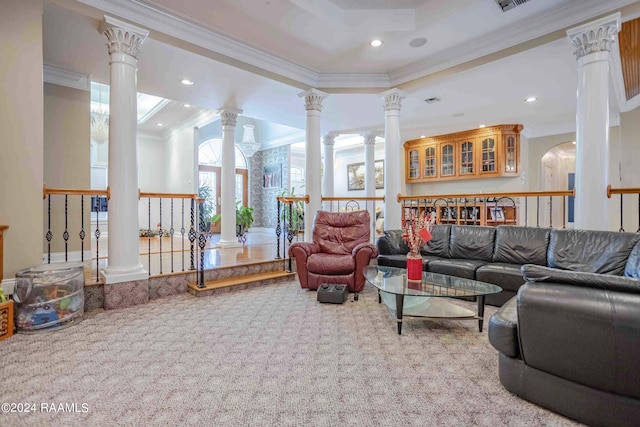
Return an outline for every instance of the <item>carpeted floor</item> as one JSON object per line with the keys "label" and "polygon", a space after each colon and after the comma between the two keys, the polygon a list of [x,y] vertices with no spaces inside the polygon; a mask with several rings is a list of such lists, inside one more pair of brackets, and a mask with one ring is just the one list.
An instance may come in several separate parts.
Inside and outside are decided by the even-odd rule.
{"label": "carpeted floor", "polygon": [[[352,426],[570,426],[578,424],[505,392],[497,377],[497,353],[488,343],[486,330],[480,335],[475,321],[440,321],[410,320],[404,323],[402,336],[397,336],[395,323],[384,306],[378,304],[376,292],[367,286],[359,301],[336,305],[317,303],[316,292],[301,290],[296,281],[199,298],[186,294],[127,309],[88,314],[82,322],[67,329],[36,335],[18,335],[0,343],[0,402],[35,403],[36,413],[0,413],[0,425],[7,426]],[[60,404],[69,404],[74,413],[45,412],[40,404],[60,410]],[[487,317],[496,310],[488,306]]]}

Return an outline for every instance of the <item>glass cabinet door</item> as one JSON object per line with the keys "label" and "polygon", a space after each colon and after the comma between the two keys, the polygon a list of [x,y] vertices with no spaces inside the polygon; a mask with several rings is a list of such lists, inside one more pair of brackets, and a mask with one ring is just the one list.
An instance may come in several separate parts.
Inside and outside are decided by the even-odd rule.
{"label": "glass cabinet door", "polygon": [[496,172],[496,139],[493,137],[488,137],[483,139],[481,143],[482,155],[482,167],[481,172],[486,173]]}
{"label": "glass cabinet door", "polygon": [[409,152],[409,179],[415,179],[419,178],[419,153],[417,149],[414,149]]}
{"label": "glass cabinet door", "polygon": [[443,144],[441,147],[441,176],[451,176],[455,175],[455,165],[454,144]]}
{"label": "glass cabinet door", "polygon": [[517,173],[516,148],[516,139],[514,135],[509,135],[506,137],[505,150],[505,173]]}
{"label": "glass cabinet door", "polygon": [[424,168],[423,173],[424,173],[423,177],[428,178],[432,178],[436,177],[437,168],[436,161],[436,148],[432,146],[424,148]]}
{"label": "glass cabinet door", "polygon": [[460,151],[461,155],[460,160],[460,175],[474,174],[474,153],[473,155],[474,142],[470,141],[463,141],[460,145]]}

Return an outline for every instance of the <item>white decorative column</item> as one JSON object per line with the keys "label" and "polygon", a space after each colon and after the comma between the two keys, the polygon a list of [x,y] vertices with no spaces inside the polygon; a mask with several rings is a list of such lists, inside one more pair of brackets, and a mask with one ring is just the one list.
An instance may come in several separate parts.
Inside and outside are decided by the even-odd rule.
{"label": "white decorative column", "polygon": [[[365,197],[373,197],[376,195],[375,170],[375,140],[377,135],[374,133],[369,133],[364,135],[365,163]],[[366,202],[371,220],[371,236],[375,237],[375,205],[373,201],[368,201]]]}
{"label": "white decorative column", "polygon": [[236,232],[235,197],[235,129],[238,115],[242,113],[242,110],[226,107],[219,110],[222,127],[222,143],[221,156],[222,160],[221,177],[221,215],[220,219],[221,233],[221,237],[216,247],[237,247],[242,245],[237,241]]}
{"label": "white decorative column", "polygon": [[[334,197],[334,146],[336,134],[332,133],[328,133],[323,139],[324,147],[324,159],[323,182],[323,196],[328,197]],[[331,202],[324,202],[323,210],[330,210]]]}
{"label": "white decorative column", "polygon": [[300,97],[304,98],[307,115],[306,126],[306,156],[305,179],[306,192],[309,196],[309,202],[305,206],[305,241],[312,242],[312,236],[313,222],[316,212],[321,209],[322,184],[319,178],[321,175],[321,137],[320,118],[322,107],[322,102],[329,95],[316,89],[310,89],[299,94]]}
{"label": "white decorative column", "polygon": [[110,79],[109,156],[108,177],[110,193],[108,217],[108,265],[103,271],[105,283],[110,284],[144,279],[148,279],[148,273],[139,261],[138,186],[137,138],[137,58],[140,46],[148,35],[148,31],[110,17],[105,16],[100,30],[108,39],[107,45],[110,58]]}
{"label": "white decorative column", "polygon": [[404,172],[403,161],[400,131],[400,112],[402,99],[406,98],[406,94],[398,89],[394,88],[380,94],[384,104],[385,114],[385,146],[384,179],[385,208],[384,217],[384,229],[388,230],[401,229],[401,205],[398,200],[398,196],[402,191],[402,176]]}
{"label": "white decorative column", "polygon": [[609,66],[611,46],[620,28],[620,12],[566,31],[576,49],[574,53],[578,63],[578,80],[576,126],[575,224],[575,228],[583,229],[606,230],[610,228],[609,201],[606,195],[606,188],[609,182]]}

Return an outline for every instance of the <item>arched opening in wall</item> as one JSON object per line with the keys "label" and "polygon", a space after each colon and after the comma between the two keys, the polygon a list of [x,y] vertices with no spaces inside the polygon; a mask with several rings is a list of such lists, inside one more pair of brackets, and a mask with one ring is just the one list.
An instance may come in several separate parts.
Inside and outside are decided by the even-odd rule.
{"label": "arched opening in wall", "polygon": [[[575,182],[575,165],[576,147],[574,141],[569,141],[555,146],[544,154],[541,160],[540,187],[543,191],[553,191],[572,190]],[[567,205],[562,210],[562,198],[558,197],[551,199],[547,197],[540,207],[541,224],[552,224],[556,225],[563,224],[564,220],[569,226],[574,222],[573,197],[569,198]]]}
{"label": "arched opening in wall", "polygon": [[[220,212],[221,194],[221,174],[222,168],[221,149],[222,141],[219,137],[202,142],[198,150],[199,190],[199,194],[205,198],[205,222],[210,223],[210,231],[213,233],[220,233],[220,222],[211,223],[211,218]],[[248,173],[247,160],[239,148],[235,145],[235,196],[236,204],[239,200],[244,206],[248,206]]]}

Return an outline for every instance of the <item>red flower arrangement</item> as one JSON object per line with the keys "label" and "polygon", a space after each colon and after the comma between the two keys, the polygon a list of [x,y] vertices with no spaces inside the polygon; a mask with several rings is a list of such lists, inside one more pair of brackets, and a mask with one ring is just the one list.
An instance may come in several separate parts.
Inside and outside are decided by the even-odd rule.
{"label": "red flower arrangement", "polygon": [[419,256],[419,251],[422,244],[427,242],[432,239],[431,231],[436,220],[435,213],[428,213],[423,210],[420,214],[416,214],[415,210],[411,209],[409,216],[405,216],[402,218],[403,236],[405,242],[409,248],[409,256],[415,257]]}

